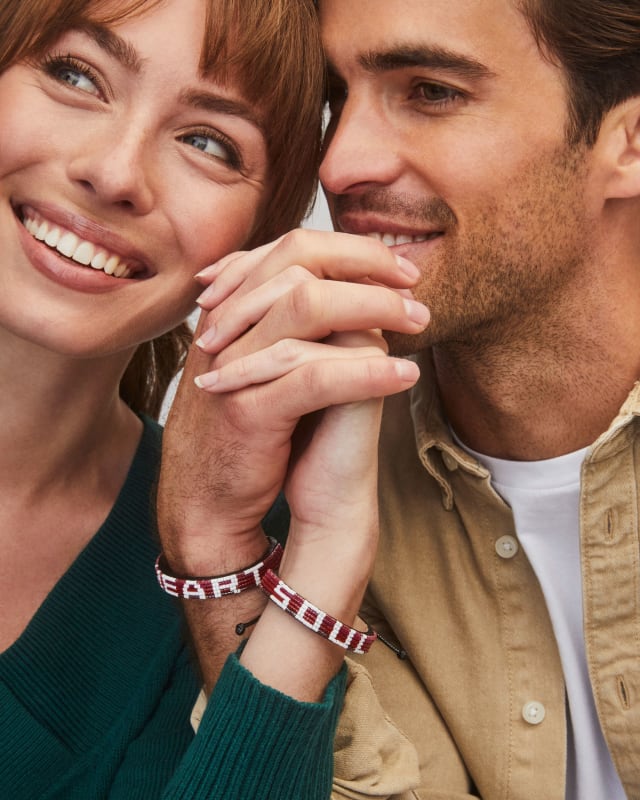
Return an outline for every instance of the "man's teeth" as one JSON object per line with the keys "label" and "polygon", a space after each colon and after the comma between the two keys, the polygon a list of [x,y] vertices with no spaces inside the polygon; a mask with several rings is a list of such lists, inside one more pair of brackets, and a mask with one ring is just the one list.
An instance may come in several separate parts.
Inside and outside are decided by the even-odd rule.
{"label": "man's teeth", "polygon": [[25,217],[23,225],[38,240],[43,242],[63,255],[84,266],[90,266],[95,269],[103,271],[107,274],[116,277],[128,277],[133,273],[127,263],[122,261],[119,256],[111,253],[86,240],[81,240],[77,235],[44,220],[37,220],[31,217]]}
{"label": "man's teeth", "polygon": [[390,247],[398,245],[407,244],[426,241],[431,238],[434,238],[435,234],[412,235],[371,232],[366,235],[383,242],[385,245]]}

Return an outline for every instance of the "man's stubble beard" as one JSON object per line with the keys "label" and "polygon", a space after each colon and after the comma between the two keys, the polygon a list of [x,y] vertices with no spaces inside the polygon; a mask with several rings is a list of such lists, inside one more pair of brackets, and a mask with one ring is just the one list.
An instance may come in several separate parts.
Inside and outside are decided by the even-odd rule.
{"label": "man's stubble beard", "polygon": [[524,337],[529,339],[542,329],[544,322],[570,292],[574,295],[592,249],[589,243],[595,228],[586,210],[585,191],[588,151],[584,146],[572,147],[566,145],[526,169],[503,198],[488,200],[471,220],[467,214],[460,225],[450,208],[449,213],[456,222],[448,227],[432,256],[421,266],[424,275],[413,291],[416,298],[430,307],[431,321],[425,332],[416,336],[384,332],[393,355],[410,355],[428,347],[475,349],[510,345]]}

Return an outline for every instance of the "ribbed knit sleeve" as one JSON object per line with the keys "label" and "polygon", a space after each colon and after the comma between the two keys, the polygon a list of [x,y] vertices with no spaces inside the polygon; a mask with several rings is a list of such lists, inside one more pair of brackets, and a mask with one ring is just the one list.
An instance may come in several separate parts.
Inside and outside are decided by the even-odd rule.
{"label": "ribbed knit sleeve", "polygon": [[261,683],[232,655],[228,659],[206,709],[196,737],[164,795],[162,800],[192,800],[208,798],[224,798],[230,800],[326,800],[330,797],[333,771],[333,741],[346,687],[346,666],[330,682],[321,703],[307,703],[299,702]]}

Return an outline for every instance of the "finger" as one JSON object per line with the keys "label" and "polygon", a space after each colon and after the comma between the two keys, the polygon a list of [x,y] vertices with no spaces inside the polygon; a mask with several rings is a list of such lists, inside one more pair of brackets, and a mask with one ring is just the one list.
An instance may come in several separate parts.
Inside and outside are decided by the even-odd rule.
{"label": "finger", "polygon": [[249,291],[291,266],[300,265],[319,278],[362,283],[372,283],[399,288],[407,288],[415,284],[420,276],[418,268],[409,261],[394,254],[387,246],[372,238],[343,233],[297,229],[286,234],[275,242],[241,257],[228,264],[218,276],[214,284],[205,291],[198,301],[204,308],[213,308],[241,286],[243,292]]}
{"label": "finger", "polygon": [[[206,352],[214,352],[243,333],[262,318],[278,299],[283,296],[295,286],[307,280],[314,280],[313,276],[302,267],[291,267],[266,282],[263,286],[243,295],[234,295],[212,311],[207,318],[206,329],[195,343]],[[218,320],[225,319],[225,324],[220,328]]]}
{"label": "finger", "polygon": [[384,337],[381,329],[367,329],[369,330],[335,332],[331,334],[323,340],[323,344],[329,344],[343,348],[375,347],[383,353],[388,355],[388,344]]}
{"label": "finger", "polygon": [[301,417],[328,407],[361,402],[375,398],[379,398],[404,391],[414,385],[420,373],[415,362],[379,355],[353,359],[334,358],[308,362],[275,380],[245,388],[225,396],[232,397],[236,415],[241,408],[242,424],[246,430],[258,429],[267,436],[279,431],[286,431],[288,436]]}
{"label": "finger", "polygon": [[197,303],[203,308],[208,309],[215,307],[221,300],[233,293],[264,260],[269,253],[277,247],[282,237],[250,251],[238,251],[223,258],[206,268],[198,275],[204,277],[209,285],[197,299]]}
{"label": "finger", "polygon": [[196,280],[206,286],[210,285],[224,268],[233,261],[247,254],[250,251],[234,251],[221,259],[204,268],[194,276]]}
{"label": "finger", "polygon": [[364,330],[375,328],[409,334],[422,333],[429,321],[429,310],[421,303],[401,296],[385,287],[314,280],[300,282],[274,303],[256,324],[239,338],[240,333],[236,307],[233,313],[226,312],[207,332],[206,349],[208,353],[219,353],[233,342],[231,356],[243,355],[266,347],[283,338],[291,338],[318,341],[337,331]]}
{"label": "finger", "polygon": [[311,362],[325,359],[353,359],[367,357],[379,357],[382,351],[377,347],[337,347],[333,345],[290,339],[283,339],[262,351],[236,359],[217,369],[196,377],[195,382],[198,387],[213,393],[220,393],[234,391],[252,385],[275,380],[300,367]]}
{"label": "finger", "polygon": [[[235,293],[212,310],[202,328],[202,334],[196,338],[196,345],[206,352],[215,352],[242,334],[250,327],[258,322],[269,310],[273,304],[295,286],[307,280],[315,280],[314,276],[303,267],[293,266],[269,280],[260,287],[245,294]],[[390,289],[382,287],[387,291],[393,291],[401,297],[412,300],[413,294],[410,289]],[[219,319],[226,320],[221,329],[216,325]]]}

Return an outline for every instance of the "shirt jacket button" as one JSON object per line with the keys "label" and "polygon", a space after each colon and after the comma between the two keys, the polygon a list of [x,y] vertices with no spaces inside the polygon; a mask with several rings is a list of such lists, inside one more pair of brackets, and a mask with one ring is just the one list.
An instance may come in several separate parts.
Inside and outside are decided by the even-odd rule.
{"label": "shirt jacket button", "polygon": [[546,711],[544,705],[541,703],[536,701],[532,701],[525,704],[522,710],[523,719],[528,723],[532,725],[538,725],[543,721],[546,715]]}
{"label": "shirt jacket button", "polygon": [[508,559],[512,558],[517,554],[519,547],[517,540],[512,536],[506,535],[501,537],[496,541],[495,546],[496,552],[501,558]]}

